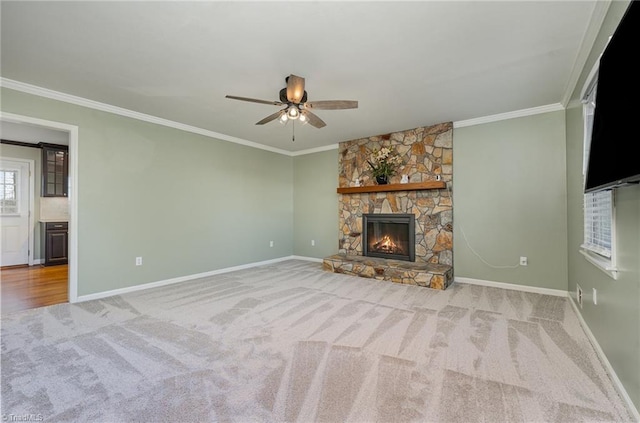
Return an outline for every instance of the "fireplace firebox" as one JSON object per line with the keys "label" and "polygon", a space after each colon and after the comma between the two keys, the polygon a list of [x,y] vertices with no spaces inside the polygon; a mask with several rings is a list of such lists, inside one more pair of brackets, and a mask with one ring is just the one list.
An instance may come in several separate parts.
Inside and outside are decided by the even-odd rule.
{"label": "fireplace firebox", "polygon": [[410,261],[415,261],[415,214],[363,214],[363,255],[365,256]]}

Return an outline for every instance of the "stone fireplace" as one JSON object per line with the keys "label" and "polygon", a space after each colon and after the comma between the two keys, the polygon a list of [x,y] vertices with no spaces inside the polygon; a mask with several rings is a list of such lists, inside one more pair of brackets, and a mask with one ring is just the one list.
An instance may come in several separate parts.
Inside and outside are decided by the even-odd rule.
{"label": "stone fireplace", "polygon": [[[324,269],[331,271],[440,289],[448,287],[453,282],[453,220],[452,187],[453,175],[452,122],[344,142],[339,144],[339,211],[339,254],[324,259]],[[364,238],[369,235],[365,217],[376,215],[393,216],[412,215],[414,220],[413,239],[413,253],[394,257],[370,254],[372,245]],[[388,185],[376,185],[367,162],[373,152],[387,146],[402,159],[402,163]],[[375,249],[389,250],[395,248],[383,240]],[[409,183],[400,184],[401,175],[408,175]]]}

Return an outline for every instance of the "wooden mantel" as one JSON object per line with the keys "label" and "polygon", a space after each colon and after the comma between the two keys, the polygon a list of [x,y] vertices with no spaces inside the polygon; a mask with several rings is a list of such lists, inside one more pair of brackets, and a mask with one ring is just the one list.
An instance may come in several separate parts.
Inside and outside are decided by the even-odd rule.
{"label": "wooden mantel", "polygon": [[446,183],[443,181],[428,181],[424,182],[399,184],[374,185],[355,187],[341,187],[337,188],[337,193],[342,194],[348,194],[367,193],[378,192],[401,191],[425,190],[436,189],[442,189],[446,188]]}

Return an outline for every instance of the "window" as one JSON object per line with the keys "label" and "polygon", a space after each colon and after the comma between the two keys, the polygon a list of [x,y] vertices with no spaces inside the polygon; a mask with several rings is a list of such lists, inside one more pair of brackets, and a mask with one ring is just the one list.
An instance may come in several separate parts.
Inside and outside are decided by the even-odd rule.
{"label": "window", "polygon": [[[584,194],[583,210],[584,214],[584,240],[581,246],[581,252],[588,260],[613,278],[617,277],[615,254],[614,195],[614,190],[607,190],[598,192]],[[583,181],[586,174],[592,132],[593,118],[596,102],[597,80],[597,68],[593,69],[591,78],[588,82],[586,93],[583,97],[584,143],[583,168]]]}
{"label": "window", "polygon": [[612,255],[612,238],[611,234],[612,222],[612,190],[585,194],[584,197],[584,242],[582,247],[600,255],[610,259]]}
{"label": "window", "polygon": [[18,190],[17,184],[19,179],[19,172],[16,170],[0,170],[0,214],[15,214],[19,213],[17,196]]}

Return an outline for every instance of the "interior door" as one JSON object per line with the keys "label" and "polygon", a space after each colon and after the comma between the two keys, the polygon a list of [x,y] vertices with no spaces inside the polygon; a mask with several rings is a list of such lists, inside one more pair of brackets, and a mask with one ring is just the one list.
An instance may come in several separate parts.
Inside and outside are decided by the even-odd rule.
{"label": "interior door", "polygon": [[30,196],[29,189],[29,163],[3,158],[0,162],[0,231],[1,245],[0,266],[20,265],[29,263],[29,200]]}

